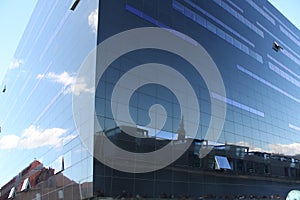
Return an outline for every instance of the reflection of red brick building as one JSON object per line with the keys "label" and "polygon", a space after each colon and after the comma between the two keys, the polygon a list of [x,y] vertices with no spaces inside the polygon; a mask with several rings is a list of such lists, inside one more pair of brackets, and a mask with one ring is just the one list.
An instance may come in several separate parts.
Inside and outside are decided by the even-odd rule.
{"label": "reflection of red brick building", "polygon": [[12,199],[16,200],[49,199],[53,200],[66,199],[81,199],[86,196],[87,196],[92,192],[91,189],[92,187],[91,182],[84,182],[81,184],[76,183],[75,181],[71,180],[63,174],[63,168],[61,172],[55,174],[54,169],[44,167],[43,164],[36,160],[27,167],[21,172],[11,180],[3,186],[0,190],[0,200],[5,200]]}
{"label": "reflection of red brick building", "polygon": [[[43,164],[36,160],[35,160],[27,167],[21,172],[11,180],[3,186],[1,187],[0,191],[1,193],[0,200],[4,200],[8,199],[10,191],[14,190],[16,194],[23,192],[26,192],[29,186],[31,188],[36,188],[37,185],[42,182],[46,180],[50,177],[54,175],[54,169],[44,167]],[[26,182],[25,184],[26,178],[29,182],[26,189]],[[23,186],[24,188],[21,187]]]}

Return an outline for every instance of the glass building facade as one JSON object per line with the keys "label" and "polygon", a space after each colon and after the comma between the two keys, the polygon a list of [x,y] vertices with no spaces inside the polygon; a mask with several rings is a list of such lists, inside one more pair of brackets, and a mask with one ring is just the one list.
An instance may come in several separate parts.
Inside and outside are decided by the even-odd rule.
{"label": "glass building facade", "polygon": [[[11,170],[6,164],[0,164],[0,170],[11,176],[7,178],[7,183],[1,187],[1,200],[10,198],[31,199],[98,199],[107,197],[120,198],[189,198],[193,199],[284,198],[290,190],[300,188],[300,118],[299,114],[300,60],[300,32],[266,0],[261,1],[247,0],[243,1],[223,0],[168,0],[80,1],[74,10],[69,10],[77,1],[57,1],[39,1],[15,54],[19,66],[9,70],[5,78],[6,91],[0,108],[6,115],[1,115],[2,141],[5,139],[16,142],[7,144],[0,154],[9,152],[16,156],[0,163],[14,163]],[[18,175],[9,173],[22,171]],[[41,175],[33,176],[37,170]]]}
{"label": "glass building facade", "polygon": [[[93,157],[82,143],[73,119],[72,104],[72,96],[75,92],[74,87],[77,72],[86,55],[97,45],[96,29],[98,1],[84,1],[76,8],[76,12],[69,10],[74,1],[46,1],[42,0],[37,2],[35,9],[23,35],[14,56],[16,64],[10,66],[2,84],[6,86],[6,91],[1,94],[1,152],[1,199],[7,199],[10,193],[17,199],[63,199],[80,199],[92,196],[93,164]],[[31,189],[25,192],[21,190],[25,179],[29,177]],[[15,187],[15,194],[11,192]],[[40,162],[37,166],[36,161]]]}

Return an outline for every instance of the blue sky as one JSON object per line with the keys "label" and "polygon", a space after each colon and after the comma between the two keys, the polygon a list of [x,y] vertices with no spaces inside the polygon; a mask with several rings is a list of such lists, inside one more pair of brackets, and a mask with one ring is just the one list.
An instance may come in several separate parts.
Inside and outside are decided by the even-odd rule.
{"label": "blue sky", "polygon": [[272,4],[282,13],[299,29],[300,29],[300,17],[299,13],[300,1],[298,0],[270,0],[268,1]]}
{"label": "blue sky", "polygon": [[18,2],[9,0],[0,0],[0,26],[1,28],[0,35],[0,82],[2,87],[2,82],[7,69],[10,65],[13,60],[13,56],[25,28],[30,18],[32,12],[36,4],[37,0],[19,1]]}

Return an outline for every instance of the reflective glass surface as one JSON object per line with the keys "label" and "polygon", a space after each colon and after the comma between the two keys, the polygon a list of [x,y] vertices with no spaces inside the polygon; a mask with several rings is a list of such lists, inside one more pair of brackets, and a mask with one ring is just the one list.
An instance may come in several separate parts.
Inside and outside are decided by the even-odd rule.
{"label": "reflective glass surface", "polygon": [[[74,2],[70,0],[64,1],[47,1],[43,0],[38,2],[20,42],[14,56],[14,64],[10,66],[3,82],[6,88],[6,92],[1,92],[0,116],[1,126],[0,144],[1,200],[10,197],[18,199],[80,199],[92,196],[93,157],[82,143],[77,130],[81,124],[75,125],[72,109],[72,95],[75,95],[76,77],[81,64],[87,55],[96,45],[98,1],[83,1],[77,6],[76,11],[69,10]],[[95,66],[91,66],[91,70],[95,70]]]}
{"label": "reflective glass surface", "polygon": [[[117,152],[110,154],[116,164],[108,166],[96,157],[94,161],[94,191],[100,196],[128,197],[135,196],[170,198],[174,197],[209,198],[242,198],[285,197],[290,190],[297,185],[299,177],[299,114],[299,60],[300,56],[297,52],[300,32],[266,1],[227,1],[223,0],[205,1],[180,0],[160,1],[138,1],[131,0],[114,3],[106,1],[100,2],[98,45],[119,33],[141,27],[159,27],[166,30],[187,43],[203,46],[216,65],[221,75],[226,91],[225,95],[210,90],[205,79],[189,61],[187,57],[178,56],[176,53],[152,47],[136,49],[121,55],[111,62],[98,79],[95,107],[98,121],[102,131],[113,144],[130,153],[140,153],[155,152],[172,143],[172,152],[181,147],[179,141],[186,142],[192,138],[192,133],[186,131],[190,125],[186,123],[180,105],[180,101],[172,89],[153,82],[141,86],[130,92],[130,87],[118,84],[136,68],[147,63],[158,63],[169,66],[177,71],[188,81],[195,93],[200,110],[200,122],[193,141],[187,150],[174,162],[163,168],[145,173],[128,173],[118,167]],[[226,115],[224,125],[217,140],[210,140],[207,134],[214,112],[211,107],[213,101],[226,104]],[[123,108],[114,106],[114,93],[118,87],[131,94],[126,106],[134,123],[139,129],[128,130],[121,126]],[[167,118],[162,128],[158,132],[147,125],[151,123],[151,108],[158,103],[165,109]],[[165,75],[164,71],[153,67],[156,71],[156,75],[175,82],[175,76]],[[132,82],[145,82],[148,76],[142,73],[131,77]],[[132,45],[125,42],[116,47],[108,47],[104,50],[113,54],[114,48],[123,48],[123,45]],[[138,157],[128,160],[131,166],[139,165]],[[129,132],[144,134],[144,138],[132,137]],[[223,168],[216,158],[222,158],[225,163]],[[145,36],[141,41],[137,35],[138,43],[147,43]],[[102,59],[109,58],[108,54],[98,56]],[[97,65],[97,71],[102,71],[103,65]],[[203,156],[204,149],[209,149],[209,153]],[[274,48],[275,42],[280,46],[280,50]],[[126,167],[126,158],[122,165]],[[185,35],[180,35],[177,31]]]}
{"label": "reflective glass surface", "polygon": [[258,199],[273,198],[284,199],[291,190],[298,187],[300,175],[300,95],[299,91],[300,81],[300,32],[266,0],[163,0],[123,0],[47,1],[43,0],[38,3],[15,54],[15,59],[4,79],[0,108],[0,156],[1,186],[0,200],[14,199],[100,199],[104,198],[129,199],[157,198],[178,199]]}

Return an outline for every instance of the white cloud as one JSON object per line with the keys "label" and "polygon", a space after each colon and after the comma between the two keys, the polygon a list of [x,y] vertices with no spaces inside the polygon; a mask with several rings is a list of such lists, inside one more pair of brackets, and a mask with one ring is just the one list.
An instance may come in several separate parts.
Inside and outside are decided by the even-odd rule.
{"label": "white cloud", "polygon": [[10,64],[9,69],[13,69],[21,67],[19,66],[24,63],[24,61],[19,59],[13,59]]}
{"label": "white cloud", "polygon": [[21,136],[13,135],[7,135],[0,137],[0,149],[11,149],[15,148],[26,149],[31,149],[48,146],[57,147],[58,147],[62,146],[65,140],[69,140],[77,136],[73,135],[71,135],[65,136],[64,135],[67,131],[66,129],[58,128],[42,129],[33,125],[32,125],[23,131],[23,132]]}
{"label": "white cloud", "polygon": [[289,155],[293,155],[300,154],[300,143],[293,143],[291,144],[269,144],[268,146],[271,152],[280,154]]}
{"label": "white cloud", "polygon": [[0,138],[0,149],[9,149],[16,148],[18,145],[20,138],[18,136],[14,135],[5,135],[1,137]]}
{"label": "white cloud", "polygon": [[42,79],[46,76],[43,74],[38,74],[36,78],[38,79]]}
{"label": "white cloud", "polygon": [[63,134],[66,133],[67,129],[56,128],[46,129],[44,130],[32,125],[31,126],[24,130],[21,137],[19,144],[22,148],[29,149],[41,147],[46,146],[59,146],[62,144],[63,138]]}
{"label": "white cloud", "polygon": [[45,78],[53,82],[63,84],[64,94],[74,93],[73,94],[78,96],[82,92],[94,93],[94,87],[89,88],[84,78],[77,78],[73,75],[69,74],[68,72],[64,72],[60,74],[57,74],[53,72],[50,72],[46,74],[38,74],[36,78],[39,79],[41,79]]}
{"label": "white cloud", "polygon": [[267,152],[267,151],[261,148],[257,147],[255,147],[255,146],[250,144],[249,142],[241,141],[239,142],[237,142],[236,145],[240,146],[249,147],[249,151],[254,151],[263,152]]}
{"label": "white cloud", "polygon": [[97,32],[98,22],[98,9],[97,9],[95,10],[89,14],[88,19],[88,23],[91,28],[95,34]]}
{"label": "white cloud", "polygon": [[36,78],[37,79],[43,79],[45,78],[51,80],[53,82],[59,83],[66,87],[75,83],[76,79],[76,78],[67,72],[62,72],[61,74],[57,74],[53,72],[50,72],[46,74],[38,74]]}
{"label": "white cloud", "polygon": [[54,82],[60,83],[63,84],[64,87],[66,87],[75,83],[76,79],[75,77],[70,75],[68,72],[64,72],[60,74],[56,74],[52,72],[50,72],[47,74],[47,78],[48,78]]}
{"label": "white cloud", "polygon": [[300,154],[300,143],[284,144],[268,144],[270,145],[266,146],[266,149],[261,149],[263,148],[256,147],[247,142],[241,141],[239,142],[237,142],[236,145],[244,146],[249,147],[250,151],[266,152],[267,153],[281,154],[293,156],[294,155]]}
{"label": "white cloud", "polygon": [[81,92],[93,93],[94,91],[94,87],[88,88],[88,86],[84,78],[78,78],[75,83],[70,86],[66,91],[66,93],[72,93],[77,96],[80,95]]}

